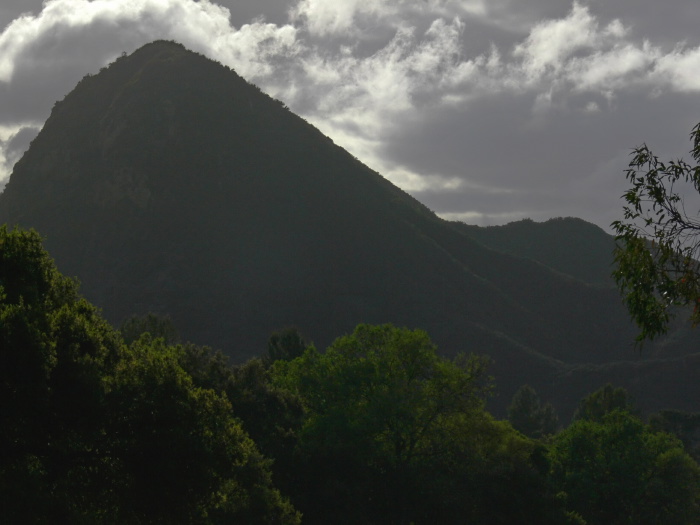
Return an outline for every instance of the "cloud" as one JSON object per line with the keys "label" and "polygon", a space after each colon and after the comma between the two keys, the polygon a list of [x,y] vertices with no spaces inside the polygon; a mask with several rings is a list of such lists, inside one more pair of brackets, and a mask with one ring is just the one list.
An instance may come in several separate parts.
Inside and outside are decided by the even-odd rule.
{"label": "cloud", "polygon": [[8,176],[12,168],[29,146],[31,141],[35,138],[39,131],[41,126],[40,124],[30,124],[21,126],[0,127],[0,192],[4,187]]}
{"label": "cloud", "polygon": [[654,73],[659,84],[666,82],[672,86],[675,90],[686,92],[696,92],[700,91],[700,46],[689,50],[680,45],[672,52],[659,58]]}
{"label": "cloud", "polygon": [[[535,26],[523,43],[516,46],[513,55],[523,60],[522,67],[529,77],[537,79],[550,70],[554,75],[561,70],[567,58],[571,57],[577,51],[594,49],[600,36],[605,37],[608,31],[603,31],[602,35],[588,9],[575,2],[570,14],[565,19],[545,21]],[[612,22],[610,27],[614,28],[609,32],[618,35],[623,34],[624,30],[619,23]]]}
{"label": "cloud", "polygon": [[29,146],[31,142],[36,136],[40,130],[40,126],[34,125],[28,125],[19,128],[19,130],[10,135],[8,139],[4,143],[4,150],[6,161],[9,165],[13,165],[20,158],[23,153]]}
{"label": "cloud", "polygon": [[[45,120],[54,101],[69,91],[84,74],[95,72],[114,58],[157,38],[172,39],[236,69],[240,74],[284,102],[362,160],[446,216],[480,217],[484,222],[531,216],[582,214],[586,219],[600,217],[619,205],[617,195],[623,164],[611,173],[624,156],[621,152],[644,140],[656,139],[663,148],[686,141],[700,89],[700,39],[679,39],[675,29],[682,20],[673,17],[674,7],[668,6],[656,24],[650,22],[657,12],[654,3],[632,4],[627,11],[600,2],[564,4],[550,0],[288,0],[286,20],[280,20],[280,2],[275,2],[273,24],[262,16],[234,26],[230,9],[253,13],[248,3],[226,1],[231,7],[205,0],[48,0],[38,12],[18,17],[0,33],[0,130],[0,151],[8,166],[27,141],[9,139],[25,126]],[[677,7],[689,5],[691,0],[670,0]]]}
{"label": "cloud", "polygon": [[[367,57],[357,57],[350,49],[332,56],[317,54],[305,57],[305,86],[312,86],[313,107],[295,104],[294,93],[280,94],[295,107],[302,107],[314,123],[392,180],[415,192],[445,192],[455,196],[456,180],[462,180],[464,188],[490,187],[492,195],[500,193],[504,186],[517,187],[538,182],[555,186],[569,179],[572,163],[579,160],[574,151],[565,158],[560,154],[552,154],[551,148],[565,137],[575,142],[577,133],[595,132],[590,116],[602,112],[616,113],[616,96],[643,90],[658,97],[659,90],[677,90],[682,86],[661,78],[657,70],[662,50],[644,41],[628,40],[631,30],[616,18],[602,23],[585,7],[575,2],[566,17],[536,23],[525,38],[510,48],[491,47],[488,52],[472,56],[462,43],[466,22],[459,18],[434,20],[421,34],[414,25],[399,26],[390,42]],[[672,66],[692,55],[692,50],[674,50]],[[340,11],[346,24],[358,20],[357,3],[354,11]],[[419,174],[429,175],[429,184],[422,183]],[[482,166],[476,175],[469,167]],[[526,178],[512,174],[529,172]],[[461,136],[477,146],[466,145]],[[434,198],[438,211],[444,207]],[[480,153],[493,156],[481,159]],[[503,144],[499,152],[494,145]]]}
{"label": "cloud", "polygon": [[391,10],[390,3],[379,0],[340,0],[333,2],[325,2],[321,0],[303,0],[289,11],[293,21],[304,24],[310,33],[319,36],[325,36],[331,34],[347,33],[356,28],[355,19],[361,16],[366,17],[372,15],[383,17]]}
{"label": "cloud", "polygon": [[308,33],[316,37],[322,37],[331,35],[344,38],[350,35],[356,38],[372,38],[371,30],[384,27],[398,28],[408,19],[419,22],[439,18],[450,19],[456,17],[475,17],[486,18],[489,4],[484,0],[466,0],[456,1],[434,0],[337,0],[333,2],[322,0],[300,0],[289,12],[292,21],[303,26]]}
{"label": "cloud", "polygon": [[259,21],[236,28],[230,25],[228,9],[205,0],[197,2],[189,0],[137,0],[125,1],[103,0],[49,0],[38,14],[29,14],[17,17],[0,35],[0,125],[17,130],[28,122],[42,122],[47,118],[54,102],[62,98],[86,74],[95,72],[123,52],[129,52],[152,40],[162,38],[180,41],[188,47],[233,66],[244,76],[251,79],[266,78],[269,86],[278,61],[287,59],[295,41],[295,29],[288,25],[279,26]]}

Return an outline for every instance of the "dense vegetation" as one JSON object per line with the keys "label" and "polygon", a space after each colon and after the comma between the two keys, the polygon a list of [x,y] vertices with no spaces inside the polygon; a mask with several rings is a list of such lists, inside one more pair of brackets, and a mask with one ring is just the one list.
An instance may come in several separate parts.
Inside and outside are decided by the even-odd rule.
{"label": "dense vegetation", "polygon": [[320,352],[291,328],[272,335],[266,355],[232,367],[220,353],[190,343],[181,344],[168,321],[154,316],[129,319],[118,332],[103,320],[97,309],[79,296],[76,283],[60,274],[35,233],[0,227],[0,517],[3,523],[372,523],[381,524],[438,523],[639,524],[696,523],[700,518],[700,469],[679,438],[667,433],[692,420],[665,412],[646,425],[636,414],[625,392],[608,386],[582,401],[573,424],[557,429],[554,411],[529,388],[521,389],[511,407],[512,422],[495,420],[483,406],[491,386],[485,358],[474,356],[440,357],[426,332],[385,325],[361,325]]}
{"label": "dense vegetation", "polygon": [[258,523],[298,523],[299,515],[271,484],[270,461],[264,458],[232,412],[230,402],[222,393],[198,387],[184,368],[186,353],[182,346],[170,346],[146,333],[127,347],[119,333],[109,326],[94,307],[78,295],[76,283],[60,275],[34,232],[9,231],[0,227],[0,436],[0,492],[3,523],[133,523],[218,522],[225,518]]}

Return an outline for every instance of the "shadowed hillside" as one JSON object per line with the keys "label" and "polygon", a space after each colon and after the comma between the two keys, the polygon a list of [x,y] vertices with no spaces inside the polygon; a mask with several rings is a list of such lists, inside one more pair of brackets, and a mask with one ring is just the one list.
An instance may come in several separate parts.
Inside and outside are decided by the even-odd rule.
{"label": "shadowed hillside", "polygon": [[481,227],[459,223],[454,223],[471,237],[488,247],[497,251],[539,262],[554,270],[591,284],[612,285],[612,255],[615,239],[597,226],[576,218],[554,218],[540,224],[528,219],[515,222],[502,226]]}
{"label": "shadowed hillside", "polygon": [[[636,358],[630,343],[636,333],[613,287],[601,284],[598,270],[586,275],[587,262],[574,269],[542,248],[538,258],[513,241],[521,234],[487,239],[468,227],[441,220],[424,206],[355,159],[308,123],[225,67],[172,42],[154,42],[117,61],[96,75],[86,77],[56,106],[40,134],[17,165],[0,201],[0,221],[38,229],[62,273],[79,277],[83,292],[115,324],[134,313],[168,312],[185,339],[220,347],[237,361],[261,353],[270,332],[294,323],[321,347],[360,322],[394,324],[425,329],[446,355],[465,351],[491,354],[502,407],[516,388],[526,382],[546,390],[573,364],[600,364]],[[685,347],[687,335],[672,344]]]}

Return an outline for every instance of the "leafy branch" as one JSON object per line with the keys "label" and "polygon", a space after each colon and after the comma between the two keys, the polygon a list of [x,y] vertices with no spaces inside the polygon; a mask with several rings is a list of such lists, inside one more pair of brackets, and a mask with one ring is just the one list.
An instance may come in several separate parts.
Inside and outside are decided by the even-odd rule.
{"label": "leafy branch", "polygon": [[[626,203],[623,209],[623,220],[614,221],[611,225],[616,233],[617,244],[614,253],[616,268],[613,274],[630,314],[641,330],[636,340],[652,339],[667,332],[673,306],[695,306],[689,320],[696,326],[700,320],[700,267],[697,262],[700,251],[700,219],[697,214],[688,214],[682,195],[678,191],[678,185],[690,185],[700,194],[700,166],[692,166],[681,159],[664,164],[645,144],[633,150],[626,177],[632,186],[622,196]],[[693,128],[690,135],[693,144],[692,155],[696,162],[700,162],[700,123]]]}

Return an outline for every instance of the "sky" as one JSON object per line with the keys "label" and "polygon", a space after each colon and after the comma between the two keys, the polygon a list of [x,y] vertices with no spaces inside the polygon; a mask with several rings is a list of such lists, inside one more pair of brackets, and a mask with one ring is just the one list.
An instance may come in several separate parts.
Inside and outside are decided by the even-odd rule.
{"label": "sky", "polygon": [[610,222],[621,217],[625,175],[632,148],[646,142],[661,159],[690,158],[689,132],[700,119],[700,8],[696,0],[594,0],[570,2],[561,0],[57,0],[2,0],[0,7],[0,187],[5,185],[14,165],[48,117],[54,102],[63,98],[85,74],[93,74],[119,56],[156,39],[175,40],[230,67],[299,114],[354,155],[444,218],[480,225],[496,225],[526,218],[541,221],[556,217],[577,216],[609,230]]}

